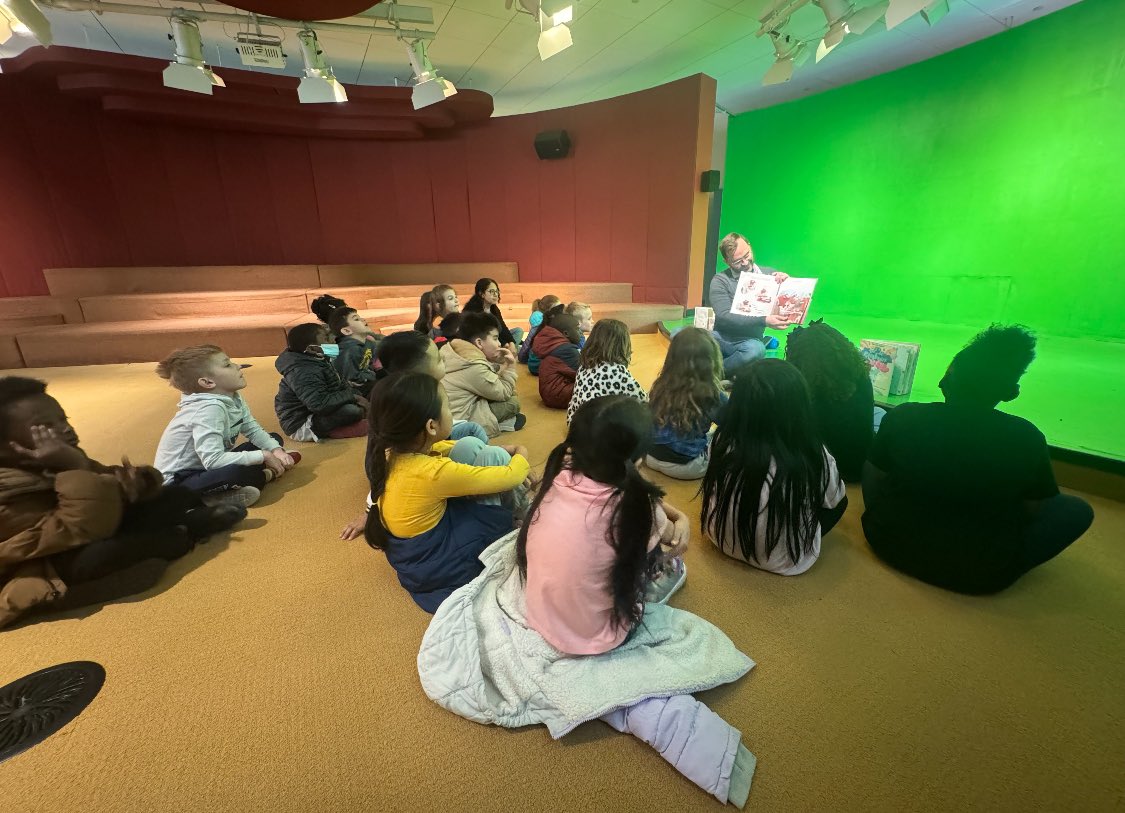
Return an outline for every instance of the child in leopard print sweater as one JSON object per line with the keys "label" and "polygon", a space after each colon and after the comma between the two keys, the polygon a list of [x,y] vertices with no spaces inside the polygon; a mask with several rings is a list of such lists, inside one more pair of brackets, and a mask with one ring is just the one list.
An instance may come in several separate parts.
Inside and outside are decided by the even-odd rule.
{"label": "child in leopard print sweater", "polygon": [[573,395],[567,410],[568,425],[574,414],[584,403],[598,397],[617,394],[629,395],[643,402],[648,400],[647,393],[627,369],[631,359],[631,342],[627,324],[615,319],[604,319],[597,322],[591,331],[581,354],[581,359],[575,382]]}

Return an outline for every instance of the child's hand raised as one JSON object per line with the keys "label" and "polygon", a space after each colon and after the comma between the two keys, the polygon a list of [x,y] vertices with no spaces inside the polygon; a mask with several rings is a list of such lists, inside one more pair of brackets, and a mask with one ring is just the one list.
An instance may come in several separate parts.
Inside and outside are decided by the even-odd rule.
{"label": "child's hand raised", "polygon": [[14,441],[9,442],[10,449],[28,464],[52,471],[87,470],[90,466],[89,458],[78,448],[64,441],[53,428],[41,425],[34,425],[30,430],[32,444],[31,448],[27,448]]}

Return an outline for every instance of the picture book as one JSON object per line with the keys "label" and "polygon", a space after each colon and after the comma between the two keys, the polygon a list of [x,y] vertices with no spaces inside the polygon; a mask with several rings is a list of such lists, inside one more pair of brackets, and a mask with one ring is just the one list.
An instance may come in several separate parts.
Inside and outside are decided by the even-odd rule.
{"label": "picture book", "polygon": [[731,313],[759,317],[778,315],[786,317],[791,324],[803,324],[807,316],[813,293],[817,282],[817,278],[789,278],[783,283],[777,283],[772,275],[742,272],[733,299]]}
{"label": "picture book", "polygon": [[921,345],[914,343],[864,339],[860,344],[860,350],[865,362],[869,365],[873,390],[876,395],[889,396],[908,395],[911,390]]}
{"label": "picture book", "polygon": [[708,307],[698,307],[694,309],[694,327],[710,331],[714,330],[715,317],[714,310]]}

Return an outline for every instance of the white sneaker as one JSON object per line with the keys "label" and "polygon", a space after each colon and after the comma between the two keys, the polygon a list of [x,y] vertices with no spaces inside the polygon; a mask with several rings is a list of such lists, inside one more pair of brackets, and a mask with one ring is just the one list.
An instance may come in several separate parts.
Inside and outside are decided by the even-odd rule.
{"label": "white sneaker", "polygon": [[226,504],[248,507],[260,500],[261,493],[258,488],[251,486],[241,486],[222,492],[202,496],[202,501],[205,505],[212,506]]}

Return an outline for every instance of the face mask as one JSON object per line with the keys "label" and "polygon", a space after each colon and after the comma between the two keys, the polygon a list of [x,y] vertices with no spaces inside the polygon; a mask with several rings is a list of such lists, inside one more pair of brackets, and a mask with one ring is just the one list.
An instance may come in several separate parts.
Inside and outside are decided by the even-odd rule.
{"label": "face mask", "polygon": [[339,356],[340,350],[338,345],[334,343],[329,344],[321,344],[319,346],[324,356],[330,358]]}

